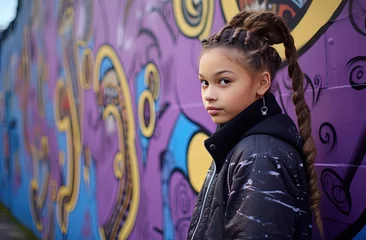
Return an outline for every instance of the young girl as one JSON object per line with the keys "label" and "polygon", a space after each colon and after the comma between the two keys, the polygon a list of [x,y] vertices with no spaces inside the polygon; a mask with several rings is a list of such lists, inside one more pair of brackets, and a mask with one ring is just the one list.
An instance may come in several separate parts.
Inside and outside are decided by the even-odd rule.
{"label": "young girl", "polygon": [[[297,61],[298,56],[294,44],[294,40],[284,22],[280,17],[270,12],[240,12],[223,28],[218,33],[203,41],[204,50],[199,63],[199,76],[202,86],[202,100],[214,123],[218,124],[218,130],[204,142],[205,146],[214,159],[198,197],[189,229],[188,239],[311,239],[312,229],[312,209],[319,232],[323,237],[323,229],[319,209],[320,193],[317,187],[317,180],[314,164],[316,151],[311,133],[311,121],[310,110],[304,99],[303,74]],[[288,61],[288,72],[293,84],[293,101],[295,105],[300,133],[289,116],[283,114],[271,91],[273,80],[282,60],[277,52],[271,45],[284,43],[286,57]]]}

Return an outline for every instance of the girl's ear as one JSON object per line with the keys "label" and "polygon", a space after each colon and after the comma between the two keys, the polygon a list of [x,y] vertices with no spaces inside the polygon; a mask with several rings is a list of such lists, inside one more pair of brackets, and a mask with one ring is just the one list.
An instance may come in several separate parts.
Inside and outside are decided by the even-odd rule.
{"label": "girl's ear", "polygon": [[269,89],[271,85],[271,77],[269,73],[269,72],[266,71],[262,73],[258,76],[258,86],[257,93],[259,96],[263,96]]}

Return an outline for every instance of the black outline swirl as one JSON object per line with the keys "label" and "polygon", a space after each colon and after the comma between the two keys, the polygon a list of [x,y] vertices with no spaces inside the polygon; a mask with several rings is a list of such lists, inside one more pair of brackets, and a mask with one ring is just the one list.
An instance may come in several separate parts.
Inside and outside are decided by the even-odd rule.
{"label": "black outline swirl", "polygon": [[[351,69],[349,73],[349,80],[350,86],[354,89],[358,91],[365,89],[366,89],[366,75],[364,74],[364,70],[366,66],[366,56],[357,56],[348,61],[346,65],[348,69]],[[354,81],[353,77],[353,74],[357,69],[358,71],[357,76],[360,72],[361,73],[361,77],[358,76],[357,77],[359,81],[360,80],[365,76],[365,81],[363,82]],[[363,64],[359,63],[364,61],[365,67],[361,65]]]}
{"label": "black outline swirl", "polygon": [[[334,127],[331,123],[327,122],[323,122],[319,128],[319,133],[318,131],[320,141],[324,144],[329,144],[330,141],[333,140],[327,152],[331,151],[336,144],[337,142],[337,135],[336,131]],[[331,133],[331,135],[329,132],[325,132],[324,138],[323,135],[324,131],[323,130],[327,127],[330,129]]]}
{"label": "black outline swirl", "polygon": [[[352,206],[352,200],[348,186],[344,181],[339,175],[339,174],[332,169],[328,168],[327,168],[322,171],[321,176],[321,184],[325,194],[326,194],[328,198],[334,205],[342,214],[347,215],[351,212]],[[331,192],[327,191],[327,189],[329,190],[328,186],[331,182],[332,183],[331,188]],[[335,184],[334,177],[338,180],[340,184]],[[338,197],[341,196],[341,198]]]}

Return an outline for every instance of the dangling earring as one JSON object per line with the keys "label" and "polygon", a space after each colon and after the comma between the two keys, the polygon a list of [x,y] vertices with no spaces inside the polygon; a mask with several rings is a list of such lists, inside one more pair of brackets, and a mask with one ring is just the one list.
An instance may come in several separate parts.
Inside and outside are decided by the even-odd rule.
{"label": "dangling earring", "polygon": [[265,103],[265,98],[266,97],[262,96],[263,102],[263,107],[262,105],[261,111],[263,116],[267,115],[268,109],[268,108]]}

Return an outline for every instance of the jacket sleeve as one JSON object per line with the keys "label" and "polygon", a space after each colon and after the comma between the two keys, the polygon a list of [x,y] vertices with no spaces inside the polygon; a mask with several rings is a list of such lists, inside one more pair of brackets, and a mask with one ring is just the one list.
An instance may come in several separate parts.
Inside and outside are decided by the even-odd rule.
{"label": "jacket sleeve", "polygon": [[292,196],[296,195],[297,190],[290,176],[278,157],[265,154],[254,154],[250,156],[243,156],[243,153],[235,162],[230,164],[228,175],[228,197],[227,206],[225,214],[225,239],[291,239],[294,231],[294,224],[295,212],[301,210],[294,208],[294,200]]}

